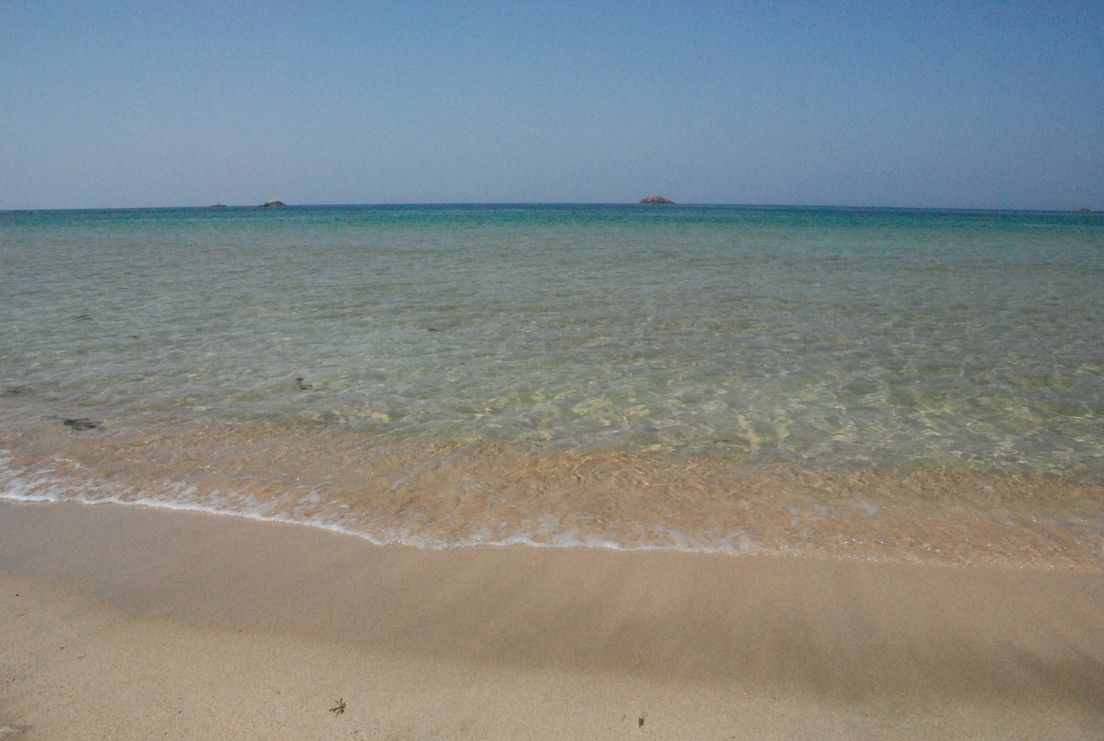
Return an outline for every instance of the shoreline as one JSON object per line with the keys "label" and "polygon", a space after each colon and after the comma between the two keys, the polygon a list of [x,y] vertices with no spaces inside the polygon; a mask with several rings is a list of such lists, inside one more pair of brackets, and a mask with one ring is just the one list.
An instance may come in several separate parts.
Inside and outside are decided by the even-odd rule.
{"label": "shoreline", "polygon": [[755,464],[657,453],[544,449],[523,445],[394,441],[330,427],[222,424],[213,427],[112,424],[80,433],[28,406],[0,436],[0,480],[9,501],[120,503],[249,517],[264,522],[291,522],[354,535],[376,544],[439,548],[479,546],[603,547],[619,550],[667,550],[743,555],[804,553],[816,558],[1104,570],[1100,523],[1104,521],[1104,481],[1088,477],[1019,473],[919,470],[882,466],[849,469],[783,464]]}
{"label": "shoreline", "polygon": [[[0,738],[152,737],[299,738],[837,738],[1093,738],[1104,730],[1104,573],[986,566],[940,566],[772,556],[505,546],[434,550],[382,545],[314,528],[143,507],[0,501],[0,619],[6,639],[0,664],[10,671],[0,695]],[[344,713],[329,712],[339,699],[348,705]]]}

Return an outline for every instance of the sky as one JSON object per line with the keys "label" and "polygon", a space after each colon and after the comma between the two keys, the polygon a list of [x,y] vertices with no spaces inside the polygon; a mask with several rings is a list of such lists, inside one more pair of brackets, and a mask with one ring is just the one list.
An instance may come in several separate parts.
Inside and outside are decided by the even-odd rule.
{"label": "sky", "polygon": [[854,2],[562,1],[556,2],[301,2],[236,0],[176,2],[0,0],[0,209],[255,205],[274,198],[289,204],[429,203],[623,203],[656,193],[681,203],[1104,210],[1104,4],[1092,1],[1007,2]]}

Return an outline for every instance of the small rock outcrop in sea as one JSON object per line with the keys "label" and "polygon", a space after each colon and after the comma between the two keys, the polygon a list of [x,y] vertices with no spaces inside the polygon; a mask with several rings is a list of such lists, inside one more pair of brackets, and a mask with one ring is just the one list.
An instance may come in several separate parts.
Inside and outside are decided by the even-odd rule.
{"label": "small rock outcrop in sea", "polygon": [[287,205],[278,200],[270,200],[260,206],[261,208],[284,207]]}
{"label": "small rock outcrop in sea", "polygon": [[214,204],[209,207],[210,208],[226,208],[228,207],[224,204]]}
{"label": "small rock outcrop in sea", "polygon": [[642,204],[674,204],[674,202],[672,201],[657,195],[651,195],[639,201]]}

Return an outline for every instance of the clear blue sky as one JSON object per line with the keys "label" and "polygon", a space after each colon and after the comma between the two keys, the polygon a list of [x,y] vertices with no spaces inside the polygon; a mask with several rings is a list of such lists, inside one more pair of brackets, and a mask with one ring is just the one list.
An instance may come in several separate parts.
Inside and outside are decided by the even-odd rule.
{"label": "clear blue sky", "polygon": [[1100,0],[1036,2],[668,2],[324,2],[225,0],[221,2],[70,2],[2,0],[0,4],[0,209],[255,204],[274,197],[291,204],[485,202],[633,202],[653,192],[686,203],[1069,209],[1104,209],[1104,4]]}

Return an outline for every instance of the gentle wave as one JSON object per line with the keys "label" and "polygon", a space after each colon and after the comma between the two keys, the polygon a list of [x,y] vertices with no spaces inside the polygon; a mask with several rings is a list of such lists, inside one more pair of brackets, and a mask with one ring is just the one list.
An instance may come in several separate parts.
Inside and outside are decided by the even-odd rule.
{"label": "gentle wave", "polygon": [[5,442],[9,451],[0,468],[0,496],[28,501],[109,502],[197,510],[315,526],[373,541],[436,548],[524,543],[536,546],[682,550],[727,553],[798,553],[815,556],[946,563],[1005,563],[1048,568],[1104,568],[1104,485],[1083,479],[1032,474],[984,474],[877,467],[834,469],[787,464],[755,465],[724,460],[621,451],[589,451],[371,438],[343,429],[246,425],[184,428],[153,425],[72,432],[55,421],[25,420]]}

